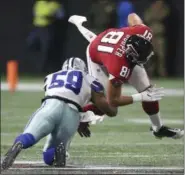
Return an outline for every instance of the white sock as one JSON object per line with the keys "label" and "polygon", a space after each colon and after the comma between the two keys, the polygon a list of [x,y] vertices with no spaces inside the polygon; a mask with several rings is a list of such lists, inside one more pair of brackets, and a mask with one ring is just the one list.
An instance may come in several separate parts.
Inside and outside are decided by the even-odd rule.
{"label": "white sock", "polygon": [[161,128],[162,124],[161,117],[160,116],[160,112],[156,113],[158,114],[150,115],[149,117],[151,121],[153,130],[156,132]]}
{"label": "white sock", "polygon": [[81,25],[76,26],[78,27],[78,29],[83,36],[90,42],[92,42],[97,36],[97,35],[83,26]]}

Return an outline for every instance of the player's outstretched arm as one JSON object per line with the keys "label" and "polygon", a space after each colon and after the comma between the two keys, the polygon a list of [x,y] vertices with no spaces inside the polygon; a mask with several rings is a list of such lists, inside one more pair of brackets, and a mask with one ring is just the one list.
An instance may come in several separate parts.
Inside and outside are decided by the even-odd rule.
{"label": "player's outstretched arm", "polygon": [[120,85],[116,85],[111,83],[113,82],[109,81],[108,86],[108,91],[107,95],[108,101],[111,106],[115,106],[115,107],[127,105],[131,104],[135,102],[142,102],[140,101],[147,102],[151,102],[161,100],[164,95],[164,93],[163,88],[159,88],[153,87],[149,88],[143,92],[131,95],[132,96],[122,96],[121,93],[122,86]]}
{"label": "player's outstretched arm", "polygon": [[118,107],[118,106],[122,106],[132,104],[133,102],[133,98],[130,96],[121,96],[122,85],[120,84],[113,84],[110,80],[108,83],[108,90],[107,95],[108,101],[110,105]]}
{"label": "player's outstretched arm", "polygon": [[109,105],[105,96],[104,93],[98,93],[92,90],[92,101],[96,106],[97,108],[110,117],[113,117],[117,115],[117,107],[113,107]]}
{"label": "player's outstretched arm", "polygon": [[141,18],[135,13],[132,13],[128,15],[128,25],[131,26],[139,25],[143,24],[143,22]]}

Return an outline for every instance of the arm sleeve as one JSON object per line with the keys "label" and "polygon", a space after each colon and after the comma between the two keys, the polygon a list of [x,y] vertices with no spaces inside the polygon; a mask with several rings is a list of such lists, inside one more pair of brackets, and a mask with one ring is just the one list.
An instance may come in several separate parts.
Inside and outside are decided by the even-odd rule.
{"label": "arm sleeve", "polygon": [[92,90],[96,92],[97,93],[104,93],[104,89],[103,85],[99,82],[99,80],[93,77],[88,74],[87,73],[84,77],[84,78],[87,82],[89,85],[91,89]]}

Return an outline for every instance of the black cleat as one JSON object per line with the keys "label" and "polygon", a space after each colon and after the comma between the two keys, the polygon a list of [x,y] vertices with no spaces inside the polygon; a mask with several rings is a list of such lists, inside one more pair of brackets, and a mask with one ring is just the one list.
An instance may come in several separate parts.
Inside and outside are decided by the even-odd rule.
{"label": "black cleat", "polygon": [[54,165],[56,167],[65,167],[66,163],[66,153],[65,148],[63,143],[60,143],[56,148],[55,152],[55,156]]}
{"label": "black cleat", "polygon": [[23,147],[23,144],[20,142],[15,143],[10,149],[9,149],[4,158],[2,162],[2,169],[5,170],[12,166],[13,162],[15,161],[15,159],[21,151]]}
{"label": "black cleat", "polygon": [[160,139],[162,139],[164,137],[172,138],[174,139],[178,139],[184,136],[184,130],[179,129],[175,128],[173,129],[166,126],[162,126],[156,133],[151,127],[150,129],[153,133],[154,136]]}

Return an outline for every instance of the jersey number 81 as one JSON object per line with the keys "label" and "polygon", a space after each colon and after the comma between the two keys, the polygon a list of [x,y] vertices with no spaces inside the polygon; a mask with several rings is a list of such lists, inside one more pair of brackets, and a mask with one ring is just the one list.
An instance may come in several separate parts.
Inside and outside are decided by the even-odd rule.
{"label": "jersey number 81", "polygon": [[[118,43],[123,36],[124,34],[124,32],[118,32],[110,31],[112,32],[108,32],[101,40],[101,43],[105,43],[114,45]],[[112,53],[114,49],[114,48],[110,46],[106,46],[100,45],[98,47],[98,51],[109,53]],[[122,66],[121,73],[120,71],[120,76],[127,78],[130,72],[130,69],[126,68],[128,67]]]}
{"label": "jersey number 81", "polygon": [[[108,32],[101,40],[101,43],[105,43],[114,45],[118,43],[123,36],[124,34],[124,32],[120,32],[110,31],[112,32]],[[98,51],[109,53],[112,53],[114,49],[114,47],[101,45],[98,45]]]}

